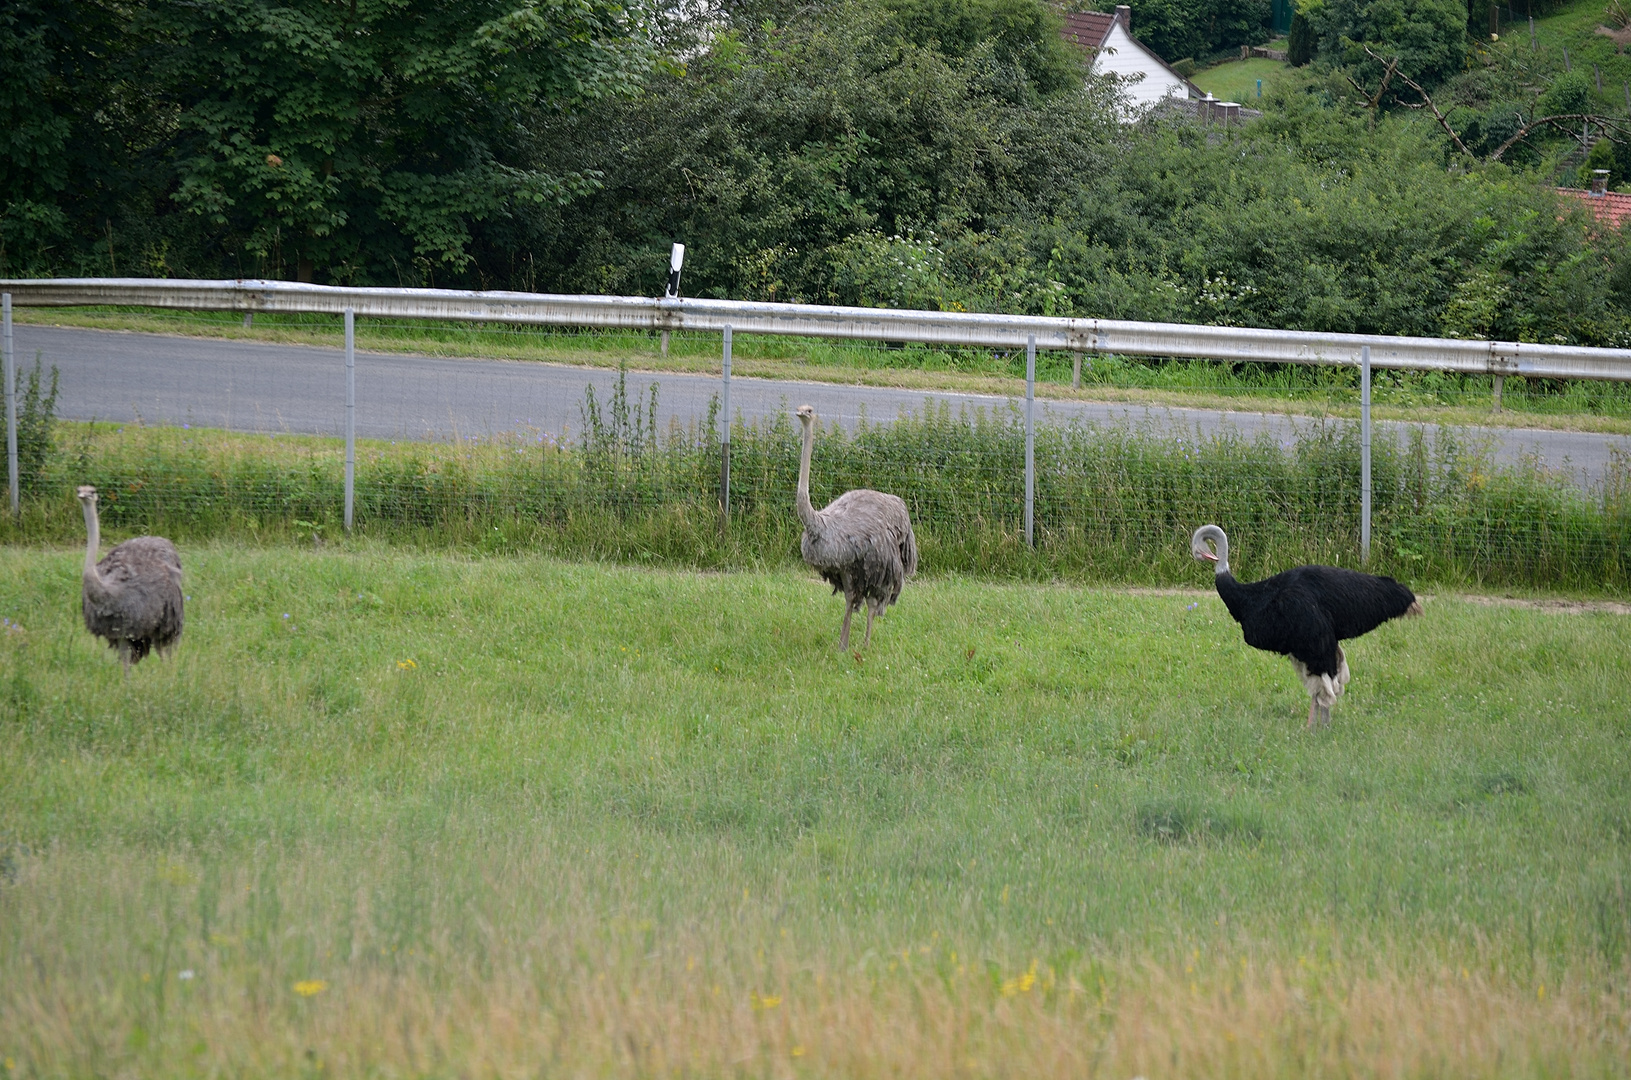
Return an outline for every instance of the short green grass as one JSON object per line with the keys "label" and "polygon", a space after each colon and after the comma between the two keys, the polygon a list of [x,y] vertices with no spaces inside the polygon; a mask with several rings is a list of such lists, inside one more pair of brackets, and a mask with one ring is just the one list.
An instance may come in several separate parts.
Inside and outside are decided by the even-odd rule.
{"label": "short green grass", "polygon": [[1355,678],[1325,732],[1303,730],[1306,701],[1285,660],[1249,650],[1211,592],[1130,592],[933,578],[911,584],[864,654],[837,651],[838,601],[804,571],[690,573],[547,561],[408,554],[365,544],[348,551],[188,547],[186,636],[175,660],[143,663],[129,678],[77,622],[79,552],[0,548],[0,873],[0,1053],[7,1076],[232,1075],[1088,1075],[1625,1075],[1631,1010],[1631,789],[1630,620],[1431,599],[1424,618],[1388,625],[1348,648]]}
{"label": "short green grass", "polygon": [[1284,62],[1259,58],[1227,62],[1198,72],[1189,80],[1202,90],[1221,100],[1234,101],[1251,108],[1261,107],[1257,86],[1258,80],[1262,82],[1263,96],[1267,95],[1274,84],[1292,73],[1294,69]]}

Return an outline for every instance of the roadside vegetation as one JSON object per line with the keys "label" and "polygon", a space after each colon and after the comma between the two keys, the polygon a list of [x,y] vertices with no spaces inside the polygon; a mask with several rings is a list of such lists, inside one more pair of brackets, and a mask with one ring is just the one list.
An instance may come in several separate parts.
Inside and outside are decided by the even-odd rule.
{"label": "roadside vegetation", "polygon": [[1390,1075],[1625,1075],[1628,996],[1626,669],[1631,627],[1624,616],[1482,606],[1439,595],[1421,619],[1387,626],[1349,647],[1355,677],[1328,733],[1303,731],[1304,696],[1285,661],[1247,648],[1197,566],[1193,592],[1140,594],[935,578],[910,585],[862,658],[836,652],[837,602],[804,571],[698,574],[504,557],[464,560],[364,544],[340,553],[232,544],[187,545],[188,632],[175,661],[146,661],[129,678],[77,620],[78,552],[10,545],[0,555],[0,967],[0,1050],[12,1075],[442,1072],[493,1076],[550,1062],[560,1071],[863,1076],[1027,1075],[1067,1068],[1129,1074]]}
{"label": "roadside vegetation", "polygon": [[[847,432],[832,426],[817,441],[812,498],[819,504],[852,487],[899,493],[910,506],[925,568],[999,579],[1181,583],[1194,577],[1187,537],[1204,521],[1228,522],[1241,573],[1254,576],[1305,561],[1354,565],[1361,530],[1358,431],[1352,423],[1314,420],[1287,441],[1185,432],[1154,435],[1125,426],[1039,425],[1036,438],[1036,548],[1023,544],[1025,432],[1019,409],[957,410],[928,396],[917,414]],[[373,541],[477,552],[535,551],[570,557],[713,569],[790,565],[797,560],[799,525],[792,511],[799,442],[786,414],[771,423],[732,426],[730,521],[721,527],[719,416],[688,427],[657,428],[654,393],[620,384],[609,401],[584,400],[582,427],[572,433],[535,432],[443,443],[358,441],[356,461],[356,529]],[[1589,491],[1534,464],[1498,467],[1477,443],[1445,434],[1374,440],[1372,569],[1421,584],[1623,595],[1631,583],[1631,462],[1614,457],[1603,484]],[[114,424],[63,424],[59,445],[19,520],[0,523],[0,542],[72,542],[84,528],[73,488],[90,482],[102,490],[101,515],[109,537],[147,532],[196,541],[229,537],[254,545],[295,540],[321,544],[342,539],[344,453],[340,440]]]}

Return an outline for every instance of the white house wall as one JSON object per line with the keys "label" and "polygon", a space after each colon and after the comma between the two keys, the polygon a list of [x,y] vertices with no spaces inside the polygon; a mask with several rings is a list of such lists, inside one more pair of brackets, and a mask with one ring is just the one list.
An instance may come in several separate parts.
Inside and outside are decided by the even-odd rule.
{"label": "white house wall", "polygon": [[1169,96],[1188,98],[1188,91],[1184,82],[1170,71],[1141,45],[1133,39],[1118,22],[1112,28],[1104,44],[1097,52],[1093,66],[1094,73],[1118,75],[1123,78],[1125,90],[1134,109],[1140,109],[1154,104]]}

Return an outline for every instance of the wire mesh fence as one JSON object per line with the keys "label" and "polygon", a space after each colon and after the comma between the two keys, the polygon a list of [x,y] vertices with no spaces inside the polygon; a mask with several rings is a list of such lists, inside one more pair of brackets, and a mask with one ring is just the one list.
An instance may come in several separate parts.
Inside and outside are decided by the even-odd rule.
{"label": "wire mesh fence", "polygon": [[[1042,413],[1035,435],[1035,548],[1024,543],[1025,428],[1020,401],[974,401],[888,386],[848,388],[842,404],[825,403],[833,387],[784,382],[732,407],[728,522],[723,517],[719,334],[673,334],[665,371],[698,375],[692,384],[604,365],[661,366],[661,341],[646,333],[360,321],[357,402],[355,532],[379,540],[556,553],[709,567],[796,561],[800,526],[792,509],[801,438],[790,409],[813,395],[821,416],[810,481],[817,506],[851,487],[897,492],[912,511],[927,571],[1172,583],[1197,580],[1187,541],[1197,524],[1216,521],[1230,531],[1239,573],[1254,577],[1299,561],[1357,565],[1361,530],[1359,427],[1349,419],[1310,417],[1255,434],[1222,424],[1104,422]],[[326,543],[344,533],[343,385],[339,318],[257,315],[246,332],[241,315],[119,311],[118,318],[207,340],[157,339],[159,352],[85,361],[39,348],[42,370],[64,366],[64,398],[52,447],[25,484],[21,517],[0,535],[68,541],[82,535],[75,485],[97,484],[108,535],[158,531],[177,538],[228,536]],[[1379,432],[1373,452],[1372,569],[1420,582],[1624,589],[1631,579],[1631,460],[1617,450],[1589,484],[1528,458],[1500,464],[1488,446],[1446,430]],[[796,373],[823,365],[968,377],[1023,375],[1024,354],[761,339],[735,335],[737,372]],[[1115,388],[1211,377],[1223,402],[1277,396],[1336,405],[1358,400],[1342,369],[1231,372],[1227,365],[1143,363],[1097,358],[1082,377]],[[283,351],[223,374],[229,334],[311,347],[310,366]],[[77,373],[89,389],[129,383],[141,408],[90,414],[73,405]],[[1612,383],[1535,387],[1535,401],[1568,397],[1580,385],[1599,395],[1571,407],[1621,410],[1625,389]],[[1039,355],[1038,382],[1067,385],[1075,372],[1069,354]],[[406,354],[597,362],[585,367],[414,359]],[[1468,375],[1440,379],[1488,408],[1490,386]],[[178,363],[187,348],[205,352],[194,368]],[[1508,379],[1508,408],[1528,391]],[[103,312],[53,321],[94,325]],[[479,407],[456,405],[473,390]]]}

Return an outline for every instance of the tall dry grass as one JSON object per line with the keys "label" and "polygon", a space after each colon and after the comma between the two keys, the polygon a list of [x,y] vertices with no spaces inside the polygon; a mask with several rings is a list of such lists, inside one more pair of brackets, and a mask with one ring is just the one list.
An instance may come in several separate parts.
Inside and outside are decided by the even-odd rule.
{"label": "tall dry grass", "polygon": [[885,946],[866,920],[791,920],[775,895],[723,900],[707,914],[658,923],[614,899],[640,871],[577,870],[552,839],[498,866],[473,865],[488,893],[460,916],[439,886],[420,927],[406,933],[378,864],[310,853],[267,868],[111,852],[28,856],[15,863],[4,900],[7,976],[0,990],[0,1047],[10,1076],[158,1075],[175,1076],[894,1076],[1620,1076],[1631,1072],[1631,972],[1577,957],[1558,975],[1543,960],[1514,971],[1507,948],[1441,940],[1367,940],[1326,922],[1299,928],[1309,951],[1298,953],[1281,931],[1262,936],[1221,926],[1215,936],[1163,943],[1113,941],[1039,957],[933,929]]}

